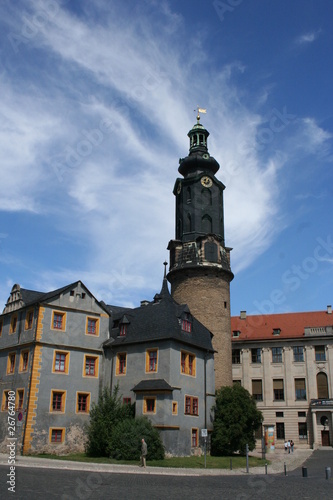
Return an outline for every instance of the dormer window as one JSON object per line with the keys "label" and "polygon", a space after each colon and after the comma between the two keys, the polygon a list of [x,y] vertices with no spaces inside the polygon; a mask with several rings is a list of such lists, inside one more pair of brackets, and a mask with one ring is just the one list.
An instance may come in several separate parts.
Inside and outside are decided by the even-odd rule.
{"label": "dormer window", "polygon": [[122,323],[122,324],[119,325],[119,336],[125,336],[127,332],[127,324]]}
{"label": "dormer window", "polygon": [[281,329],[279,328],[274,328],[273,331],[273,335],[276,336],[280,335]]}
{"label": "dormer window", "polygon": [[238,338],[239,337],[241,332],[238,330],[234,330],[233,332],[233,336],[234,338]]}
{"label": "dormer window", "polygon": [[190,333],[191,333],[192,329],[192,319],[190,314],[186,313],[182,316],[181,323],[182,331],[184,331]]}

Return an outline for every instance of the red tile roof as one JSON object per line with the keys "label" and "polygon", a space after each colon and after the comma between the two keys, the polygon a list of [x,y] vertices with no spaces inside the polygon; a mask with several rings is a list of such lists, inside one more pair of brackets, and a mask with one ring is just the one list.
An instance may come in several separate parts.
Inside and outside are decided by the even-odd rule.
{"label": "red tile roof", "polygon": [[[246,319],[242,319],[238,316],[231,317],[231,331],[241,331],[239,337],[232,337],[232,341],[252,340],[261,339],[298,338],[304,336],[304,329],[308,327],[312,327],[316,328],[320,327],[333,326],[333,313],[329,314],[325,311],[318,311],[316,312],[309,312],[289,313],[265,315],[246,315]],[[280,329],[280,335],[273,335],[273,329]]]}

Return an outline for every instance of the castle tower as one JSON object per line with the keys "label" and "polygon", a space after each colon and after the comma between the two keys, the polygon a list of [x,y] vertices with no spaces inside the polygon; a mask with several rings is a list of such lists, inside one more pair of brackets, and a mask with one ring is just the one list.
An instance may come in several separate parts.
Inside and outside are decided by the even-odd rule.
{"label": "castle tower", "polygon": [[215,176],[220,164],[208,153],[207,140],[210,133],[201,125],[199,113],[196,123],[188,134],[190,141],[189,155],[179,161],[178,171],[184,178],[177,178],[173,192],[176,198],[176,239],[169,242],[168,249],[170,253],[170,267],[167,277],[171,285],[172,296],[180,304],[187,304],[192,314],[213,333],[213,346],[216,351],[215,358],[215,374],[216,388],[232,384],[231,330],[230,309],[230,283],[233,277],[230,266],[230,248],[225,246],[224,231],[223,194],[225,187]]}

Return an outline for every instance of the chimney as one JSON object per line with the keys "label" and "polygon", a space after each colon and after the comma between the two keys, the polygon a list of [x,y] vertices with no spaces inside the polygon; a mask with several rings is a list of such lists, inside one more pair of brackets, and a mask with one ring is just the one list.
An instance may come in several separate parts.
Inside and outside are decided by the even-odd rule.
{"label": "chimney", "polygon": [[332,314],[332,306],[331,305],[327,305],[327,314]]}
{"label": "chimney", "polygon": [[240,311],[240,319],[246,319],[246,311]]}

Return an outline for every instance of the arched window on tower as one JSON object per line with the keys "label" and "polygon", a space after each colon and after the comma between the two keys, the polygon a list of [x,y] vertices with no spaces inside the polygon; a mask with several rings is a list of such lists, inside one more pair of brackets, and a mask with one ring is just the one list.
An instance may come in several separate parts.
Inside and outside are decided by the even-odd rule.
{"label": "arched window on tower", "polygon": [[186,199],[187,203],[191,203],[191,188],[189,187],[187,187],[186,195]]}
{"label": "arched window on tower", "polygon": [[203,232],[207,234],[212,233],[212,220],[210,216],[206,214],[202,217],[202,232]]}
{"label": "arched window on tower", "polygon": [[190,213],[187,213],[186,218],[184,222],[184,232],[189,233],[187,232],[192,232],[192,218]]}
{"label": "arched window on tower", "polygon": [[212,194],[210,190],[210,189],[205,188],[201,190],[202,204],[204,206],[208,206],[212,205]]}
{"label": "arched window on tower", "polygon": [[319,372],[317,375],[317,387],[318,399],[327,399],[329,398],[328,391],[328,384],[327,375],[323,372]]}

